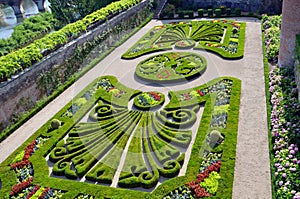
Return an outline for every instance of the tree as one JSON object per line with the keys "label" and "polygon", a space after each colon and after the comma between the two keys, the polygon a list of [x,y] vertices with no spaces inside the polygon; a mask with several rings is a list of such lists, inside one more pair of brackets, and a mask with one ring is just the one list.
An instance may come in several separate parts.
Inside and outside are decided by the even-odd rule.
{"label": "tree", "polygon": [[87,15],[103,7],[112,2],[117,1],[115,0],[49,0],[50,4],[51,4],[50,7],[53,14],[56,19],[59,20],[59,26],[61,27],[65,25],[76,21],[77,20],[81,19]]}

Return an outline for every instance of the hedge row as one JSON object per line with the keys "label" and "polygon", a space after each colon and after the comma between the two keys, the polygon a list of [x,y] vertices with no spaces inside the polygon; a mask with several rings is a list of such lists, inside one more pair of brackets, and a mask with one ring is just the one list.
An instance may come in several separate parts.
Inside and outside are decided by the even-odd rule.
{"label": "hedge row", "polygon": [[50,34],[48,34],[44,37],[25,47],[1,57],[0,58],[0,82],[5,81],[13,75],[31,66],[35,63],[40,61],[43,57],[45,55],[57,49],[61,46],[65,44],[69,41],[77,37],[81,34],[87,31],[87,29],[95,26],[95,24],[102,22],[114,13],[120,12],[129,8],[135,5],[141,1],[138,0],[123,0],[114,2],[99,10],[93,13],[88,15],[82,19],[75,22],[67,25],[61,29]]}

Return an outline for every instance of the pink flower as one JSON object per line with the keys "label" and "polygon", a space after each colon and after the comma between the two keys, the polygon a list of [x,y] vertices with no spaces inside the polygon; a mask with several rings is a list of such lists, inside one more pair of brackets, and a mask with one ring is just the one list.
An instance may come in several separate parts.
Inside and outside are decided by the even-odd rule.
{"label": "pink flower", "polygon": [[281,186],[283,185],[283,181],[281,181],[278,183],[280,187]]}

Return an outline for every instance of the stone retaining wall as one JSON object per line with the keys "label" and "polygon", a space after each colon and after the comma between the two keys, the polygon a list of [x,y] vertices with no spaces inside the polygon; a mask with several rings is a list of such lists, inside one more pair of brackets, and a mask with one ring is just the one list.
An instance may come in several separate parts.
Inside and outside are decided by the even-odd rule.
{"label": "stone retaining wall", "polygon": [[[52,53],[47,56],[40,62],[35,64],[30,68],[19,74],[8,81],[0,84],[0,129],[7,125],[11,117],[14,113],[22,111],[22,103],[32,104],[32,103],[41,98],[39,89],[37,89],[37,80],[39,76],[43,71],[47,71],[51,70],[54,66],[63,64],[67,58],[71,56],[75,51],[77,46],[81,46],[88,41],[92,41],[96,37],[100,35],[105,31],[119,24],[124,20],[131,18],[134,14],[143,10],[148,7],[150,0],[145,0],[140,3],[124,12],[121,13],[104,23],[82,35],[78,38],[74,40],[63,46],[56,51]],[[112,46],[116,41],[109,41]]]}

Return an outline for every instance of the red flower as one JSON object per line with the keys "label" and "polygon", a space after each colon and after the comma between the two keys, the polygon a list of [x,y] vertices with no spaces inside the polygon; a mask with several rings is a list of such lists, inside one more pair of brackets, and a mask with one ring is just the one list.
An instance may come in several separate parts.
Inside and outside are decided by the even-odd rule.
{"label": "red flower", "polygon": [[189,94],[190,93],[185,93],[184,95],[184,99],[187,100],[189,100],[191,98]]}
{"label": "red flower", "polygon": [[13,186],[11,191],[10,194],[11,196],[16,194],[20,192],[24,189],[31,185],[32,181],[33,181],[33,177],[31,177],[26,180],[20,183]]}
{"label": "red flower", "polygon": [[40,186],[38,185],[34,187],[36,188],[32,189],[34,190],[30,192],[26,197],[26,199],[28,199],[32,197],[40,188]]}
{"label": "red flower", "polygon": [[149,94],[153,96],[153,97],[156,101],[160,101],[161,100],[161,96],[158,94],[154,92],[149,92]]}
{"label": "red flower", "polygon": [[200,90],[197,91],[198,93],[201,97],[204,96],[204,93]]}
{"label": "red flower", "polygon": [[161,79],[169,78],[171,74],[170,75],[170,71],[166,69],[166,70],[161,71],[158,75],[157,73],[157,77]]}
{"label": "red flower", "polygon": [[25,160],[15,163],[11,165],[11,168],[14,169],[18,168],[19,169],[24,167],[25,166],[29,165],[30,163],[31,162],[27,159],[28,160]]}
{"label": "red flower", "polygon": [[51,189],[49,188],[45,188],[41,194],[38,198],[39,199],[44,199],[44,198],[49,190]]}
{"label": "red flower", "polygon": [[221,162],[222,161],[217,161],[217,162],[209,166],[206,170],[202,172],[197,174],[197,176],[196,181],[194,181],[186,183],[186,184],[191,191],[199,198],[206,197],[210,196],[209,192],[206,191],[206,189],[200,186],[200,183],[204,181],[204,179],[209,177],[210,173],[214,171],[218,172],[220,170]]}

